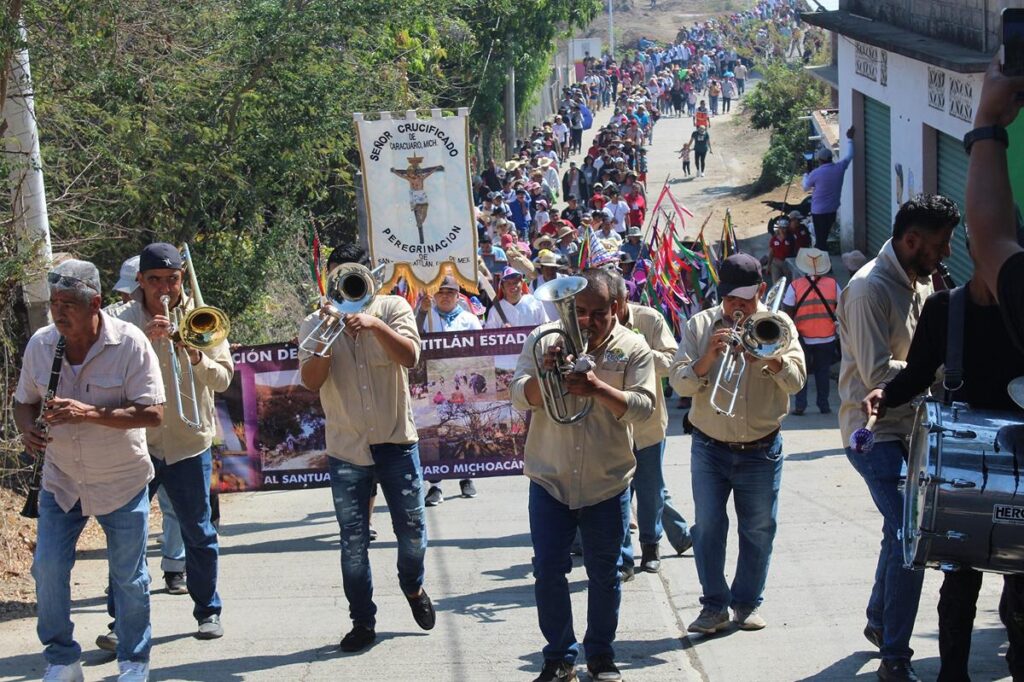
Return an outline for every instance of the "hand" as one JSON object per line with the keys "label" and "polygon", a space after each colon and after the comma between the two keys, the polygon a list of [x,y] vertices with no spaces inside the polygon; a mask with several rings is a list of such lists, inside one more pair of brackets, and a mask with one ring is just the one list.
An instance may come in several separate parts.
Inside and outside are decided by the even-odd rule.
{"label": "hand", "polygon": [[201,362],[203,355],[202,351],[183,344],[178,344],[183,348],[187,354],[189,358],[190,362],[193,366],[198,364]]}
{"label": "hand", "polygon": [[425,312],[429,312],[433,304],[433,297],[428,294],[424,294],[420,301],[419,307],[421,311]]}
{"label": "hand", "polygon": [[582,397],[590,397],[595,395],[601,391],[604,385],[602,381],[598,379],[593,371],[585,373],[577,372],[568,372],[563,378],[566,391],[570,394]]}
{"label": "hand", "polygon": [[383,324],[379,318],[364,313],[347,314],[342,318],[345,323],[345,333],[354,338],[361,332],[365,330],[374,330],[378,328]]}
{"label": "hand", "polygon": [[861,411],[868,417],[874,415],[880,418],[884,416],[885,412],[884,400],[885,396],[884,389],[880,388],[875,388],[861,401]]}
{"label": "hand", "polygon": [[145,327],[144,332],[153,344],[162,339],[169,338],[171,333],[171,324],[169,319],[163,315],[156,315]]}
{"label": "hand", "polygon": [[712,337],[702,360],[706,360],[709,363],[713,362],[725,352],[730,347],[730,343],[732,336],[731,329],[723,327],[715,332]]}
{"label": "hand", "polygon": [[854,138],[855,132],[855,128],[856,127],[852,126],[847,130],[846,135],[846,137],[851,140]]}
{"label": "hand", "polygon": [[545,372],[558,371],[561,366],[566,363],[562,355],[563,350],[560,345],[555,344],[548,347],[543,356],[542,366]]}
{"label": "hand", "polygon": [[51,438],[40,429],[33,423],[26,431],[21,434],[21,440],[26,450],[32,453],[39,454],[45,452],[46,447]]}
{"label": "hand", "polygon": [[63,424],[76,424],[84,422],[88,417],[89,413],[93,410],[93,406],[72,399],[60,398],[55,398],[48,402],[44,417],[46,423],[52,426]]}
{"label": "hand", "polygon": [[1009,77],[1002,74],[998,53],[990,63],[985,75],[974,123],[975,127],[981,127],[993,125],[1008,126],[1013,122],[1024,102],[1017,96],[1024,91],[1024,77]]}

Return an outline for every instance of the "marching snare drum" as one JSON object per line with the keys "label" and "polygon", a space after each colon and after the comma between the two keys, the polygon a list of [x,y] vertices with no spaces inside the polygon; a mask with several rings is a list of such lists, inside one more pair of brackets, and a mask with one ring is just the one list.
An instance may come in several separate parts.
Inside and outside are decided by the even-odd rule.
{"label": "marching snare drum", "polygon": [[1020,478],[1024,471],[1024,414],[974,409],[963,403],[944,404],[926,399],[918,408],[911,436],[904,494],[903,522],[901,531],[905,566],[909,568],[938,567],[949,570],[964,567],[1003,573],[1021,572],[1024,562],[1024,487]]}

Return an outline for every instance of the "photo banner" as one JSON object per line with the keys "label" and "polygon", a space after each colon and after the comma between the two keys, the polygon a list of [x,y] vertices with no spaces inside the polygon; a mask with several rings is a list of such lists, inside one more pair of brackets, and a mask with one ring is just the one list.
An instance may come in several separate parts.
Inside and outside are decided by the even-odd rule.
{"label": "photo banner", "polygon": [[[521,348],[532,328],[505,329],[423,334],[419,364],[409,371],[411,403],[419,436],[419,451],[425,479],[458,479],[521,474],[529,416],[512,408],[508,389]],[[297,347],[289,342],[257,346],[242,346],[234,351],[235,373],[228,390],[215,396],[216,431],[212,488],[220,492],[297,489],[329,486],[323,414],[318,395],[300,384]]]}
{"label": "photo banner", "polygon": [[403,276],[415,287],[434,291],[445,274],[452,273],[466,289],[477,291],[477,237],[468,150],[468,109],[460,108],[455,116],[443,116],[440,109],[431,110],[430,118],[418,118],[416,111],[407,111],[402,119],[389,112],[380,112],[376,120],[369,120],[360,113],[354,113],[359,150],[368,227],[369,250],[374,266],[385,264],[385,290],[394,285]]}

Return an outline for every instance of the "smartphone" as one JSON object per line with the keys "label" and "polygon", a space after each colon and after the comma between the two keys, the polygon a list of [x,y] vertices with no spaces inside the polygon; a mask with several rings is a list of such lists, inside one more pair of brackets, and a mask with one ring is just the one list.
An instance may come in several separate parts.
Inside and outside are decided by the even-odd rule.
{"label": "smartphone", "polygon": [[1002,42],[1001,51],[1002,71],[1005,75],[1015,77],[1024,75],[1024,8],[1007,8],[1002,11]]}

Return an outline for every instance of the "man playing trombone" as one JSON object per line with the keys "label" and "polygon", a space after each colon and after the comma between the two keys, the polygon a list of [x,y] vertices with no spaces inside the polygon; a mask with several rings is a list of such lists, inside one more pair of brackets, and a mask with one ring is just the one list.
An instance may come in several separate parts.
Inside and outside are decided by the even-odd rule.
{"label": "man playing trombone", "polygon": [[[162,484],[167,492],[179,521],[185,548],[187,587],[194,604],[193,614],[198,623],[198,639],[214,639],[224,635],[220,620],[222,606],[217,587],[219,549],[217,533],[211,522],[210,493],[212,461],[211,446],[215,432],[214,393],[227,390],[233,375],[233,363],[226,338],[203,350],[179,343],[180,332],[166,313],[180,308],[183,313],[194,309],[199,296],[193,279],[193,289],[187,297],[183,290],[183,278],[194,264],[184,261],[177,247],[166,243],[151,243],[140,254],[138,286],[130,302],[111,307],[109,315],[142,328],[156,352],[168,397],[177,395],[180,400],[170,400],[161,426],[147,429],[146,435],[155,470],[155,477],[149,486],[152,493]],[[117,636],[112,632],[98,639],[98,645],[106,649]],[[189,423],[198,414],[198,423]]]}
{"label": "man playing trombone", "polygon": [[[766,290],[758,260],[747,254],[735,254],[722,261],[718,291],[723,303],[691,317],[685,328],[670,373],[670,386],[682,396],[693,397],[689,419],[692,424],[691,472],[695,514],[692,532],[694,556],[703,594],[701,615],[687,628],[691,632],[710,634],[729,626],[729,607],[740,630],[759,630],[767,625],[757,611],[762,602],[775,533],[783,457],[780,424],[789,411],[789,396],[799,391],[806,379],[805,360],[794,324],[786,315],[770,314],[760,299]],[[734,494],[740,542],[737,568],[731,587],[725,580],[725,562],[728,522],[726,507],[730,493]],[[744,343],[752,336],[770,337],[774,344]],[[778,285],[773,289],[775,308],[781,303],[782,291]],[[759,324],[746,324],[754,314],[765,321]],[[722,363],[730,363],[736,371],[725,370]]]}
{"label": "man playing trombone", "polygon": [[[553,279],[537,290],[567,287],[571,291],[548,300],[563,302],[560,321],[540,326],[527,338],[509,389],[515,409],[533,411],[526,444],[524,473],[530,479],[529,514],[534,557],[535,595],[541,631],[545,639],[543,670],[535,682],[575,679],[575,662],[580,650],[574,635],[567,576],[572,566],[570,546],[578,527],[582,535],[589,593],[588,626],[584,643],[588,668],[594,680],[610,681],[622,679],[614,663],[613,643],[617,627],[621,592],[622,545],[629,529],[629,485],[637,463],[633,454],[632,427],[653,415],[656,386],[654,360],[644,338],[618,323],[615,276],[605,270],[589,269],[579,277]],[[584,354],[591,356],[590,368],[575,365],[570,372],[562,366]],[[566,393],[564,402],[552,393],[552,385],[561,385]],[[571,349],[582,337],[586,346]]]}

